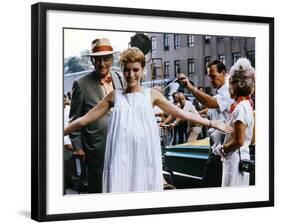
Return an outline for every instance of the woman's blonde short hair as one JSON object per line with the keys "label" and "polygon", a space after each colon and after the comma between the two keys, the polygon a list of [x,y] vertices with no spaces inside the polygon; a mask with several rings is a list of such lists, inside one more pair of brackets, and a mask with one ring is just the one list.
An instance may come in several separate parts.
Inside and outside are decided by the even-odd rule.
{"label": "woman's blonde short hair", "polygon": [[234,91],[237,96],[246,96],[251,95],[254,89],[255,83],[255,70],[251,65],[250,61],[245,58],[241,58],[237,60],[237,61],[231,68],[229,74],[230,75],[229,84],[232,85]]}
{"label": "woman's blonde short hair", "polygon": [[133,63],[138,62],[140,63],[142,68],[146,67],[145,66],[145,57],[141,50],[139,48],[135,47],[132,47],[127,49],[122,52],[121,51],[120,60],[120,64],[122,69],[125,68],[123,67],[129,63]]}

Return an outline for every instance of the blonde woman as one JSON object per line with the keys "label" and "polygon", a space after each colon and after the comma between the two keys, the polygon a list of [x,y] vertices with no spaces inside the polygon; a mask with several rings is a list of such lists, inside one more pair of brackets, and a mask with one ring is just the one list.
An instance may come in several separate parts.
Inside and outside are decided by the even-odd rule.
{"label": "blonde woman", "polygon": [[169,102],[160,92],[152,88],[145,89],[141,84],[141,79],[143,75],[145,64],[145,58],[142,52],[137,48],[133,47],[122,52],[120,61],[127,87],[123,90],[114,90],[107,95],[100,103],[85,115],[72,122],[65,130],[65,136],[77,129],[94,122],[104,115],[109,109],[113,107],[112,119],[107,138],[104,169],[103,174],[103,192],[163,191],[162,165],[160,139],[157,125],[153,110],[153,106],[157,106],[165,112],[179,118],[215,128],[225,132],[231,132],[233,129],[218,121],[211,121],[182,110]]}

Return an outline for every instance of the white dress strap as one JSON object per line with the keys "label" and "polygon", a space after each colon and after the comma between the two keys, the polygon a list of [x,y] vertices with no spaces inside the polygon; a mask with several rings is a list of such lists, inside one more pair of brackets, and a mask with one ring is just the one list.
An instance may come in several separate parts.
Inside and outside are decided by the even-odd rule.
{"label": "white dress strap", "polygon": [[148,103],[149,102],[151,105],[151,88],[145,88],[144,91],[145,97]]}
{"label": "white dress strap", "polygon": [[123,93],[123,92],[124,91],[115,89],[115,99],[114,106],[116,106],[120,104],[121,96]]}

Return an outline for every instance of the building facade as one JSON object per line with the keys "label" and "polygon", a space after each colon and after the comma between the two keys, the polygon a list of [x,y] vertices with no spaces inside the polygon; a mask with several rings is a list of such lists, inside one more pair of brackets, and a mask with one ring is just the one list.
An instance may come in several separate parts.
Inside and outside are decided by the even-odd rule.
{"label": "building facade", "polygon": [[212,92],[211,86],[207,74],[207,64],[211,61],[216,59],[220,60],[225,64],[228,71],[238,58],[245,57],[249,59],[254,67],[255,65],[255,38],[243,37],[215,36],[181,34],[180,34],[146,33],[151,39],[152,44],[151,59],[147,64],[147,68],[146,81],[162,79],[174,79],[177,73],[180,72],[187,74],[192,82],[197,86],[203,86],[208,92]]}

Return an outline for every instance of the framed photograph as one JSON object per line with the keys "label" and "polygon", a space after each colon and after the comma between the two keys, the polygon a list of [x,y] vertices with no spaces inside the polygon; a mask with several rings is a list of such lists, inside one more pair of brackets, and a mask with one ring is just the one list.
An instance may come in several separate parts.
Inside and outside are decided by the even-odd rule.
{"label": "framed photograph", "polygon": [[[76,219],[169,213],[257,207],[274,206],[274,18],[188,12],[144,9],[46,3],[38,3],[32,6],[32,173],[32,201],[31,213],[32,219],[39,221],[69,220]],[[140,50],[145,57],[145,66],[141,67],[142,75],[140,79],[141,89],[158,88],[167,100],[173,100],[173,92],[183,94],[185,101],[196,102],[199,87],[210,96],[217,94],[210,72],[210,63],[215,60],[225,65],[225,81],[231,76],[231,67],[242,58],[246,58],[255,72],[254,92],[249,95],[249,101],[255,114],[252,132],[255,137],[248,145],[249,160],[240,174],[247,178],[248,184],[235,184],[215,186],[204,185],[205,166],[210,155],[210,143],[211,135],[200,129],[194,140],[190,141],[191,131],[190,124],[183,130],[190,130],[189,135],[178,135],[162,126],[153,124],[156,129],[144,137],[145,144],[132,147],[146,151],[146,138],[155,140],[159,152],[149,152],[149,157],[122,157],[119,164],[131,164],[133,182],[126,190],[111,190],[114,180],[105,175],[105,167],[112,167],[115,147],[108,146],[113,122],[107,121],[108,129],[105,134],[104,159],[100,165],[103,178],[100,193],[91,190],[90,178],[92,174],[88,151],[84,149],[86,155],[79,153],[79,143],[70,135],[71,141],[67,145],[64,136],[64,124],[84,115],[85,111],[74,118],[74,99],[86,97],[78,94],[86,89],[78,80],[104,68],[100,65],[110,60],[109,72],[117,75],[121,86],[119,91],[113,77],[109,80],[116,92],[130,89],[128,71],[136,71],[123,61],[123,51],[129,48]],[[147,161],[155,168],[155,161],[159,161],[161,190],[153,187],[138,187],[151,185],[149,181],[155,179],[155,170],[147,171],[140,161]],[[135,119],[125,129],[143,136],[141,127]],[[177,78],[179,73],[185,74],[194,89],[187,89]],[[99,101],[110,95],[111,88],[107,89],[99,79],[102,93]],[[88,134],[85,130],[81,135],[83,149],[88,143],[84,142]],[[113,133],[122,133],[121,129],[117,124]],[[66,115],[65,108],[69,103],[70,113]],[[121,178],[116,181],[122,185],[121,189],[125,181]],[[94,161],[98,157],[92,149]],[[112,141],[119,142],[115,134]],[[108,156],[108,148],[114,151]],[[153,123],[157,113],[154,109]],[[94,106],[85,102],[89,106],[88,111]],[[150,160],[157,155],[158,159]],[[212,115],[206,114],[207,119]],[[221,154],[221,158],[228,158]],[[75,89],[78,84],[79,90]]]}

